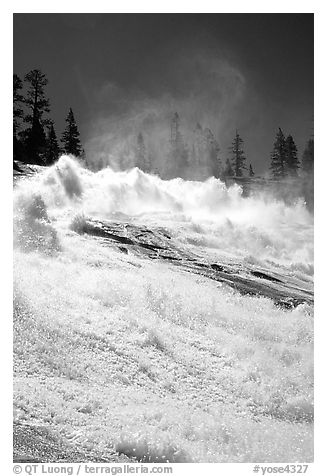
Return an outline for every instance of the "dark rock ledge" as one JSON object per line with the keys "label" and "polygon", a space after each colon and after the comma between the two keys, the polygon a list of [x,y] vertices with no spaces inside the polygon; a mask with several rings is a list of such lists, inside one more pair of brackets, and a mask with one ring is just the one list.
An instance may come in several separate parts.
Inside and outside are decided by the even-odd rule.
{"label": "dark rock ledge", "polygon": [[286,308],[291,308],[303,303],[312,305],[314,301],[312,283],[275,271],[269,270],[249,264],[231,264],[211,263],[192,252],[183,248],[178,242],[168,235],[167,231],[159,228],[152,229],[132,223],[103,221],[91,219],[86,219],[72,229],[81,234],[87,234],[101,239],[104,246],[115,246],[123,253],[132,253],[152,259],[165,261],[181,268],[186,271],[201,275],[213,280],[226,284],[242,294],[263,296],[272,299],[276,305]]}

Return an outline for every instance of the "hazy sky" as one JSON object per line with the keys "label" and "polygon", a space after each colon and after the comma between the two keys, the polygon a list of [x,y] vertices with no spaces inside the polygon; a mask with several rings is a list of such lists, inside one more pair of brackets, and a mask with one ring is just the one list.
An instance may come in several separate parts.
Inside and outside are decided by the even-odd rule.
{"label": "hazy sky", "polygon": [[170,114],[178,110],[186,137],[199,120],[203,125],[211,128],[220,143],[222,158],[228,157],[227,149],[237,127],[244,140],[245,153],[257,172],[261,172],[269,167],[269,157],[277,128],[281,127],[286,134],[292,133],[301,155],[305,143],[313,130],[313,14],[14,14],[14,70],[21,78],[31,69],[40,68],[49,78],[47,92],[51,105],[51,113],[58,135],[62,132],[69,106],[74,111],[86,149],[96,153],[99,144],[104,144],[112,131],[119,129],[123,135],[144,127],[150,131],[153,123],[168,137]]}

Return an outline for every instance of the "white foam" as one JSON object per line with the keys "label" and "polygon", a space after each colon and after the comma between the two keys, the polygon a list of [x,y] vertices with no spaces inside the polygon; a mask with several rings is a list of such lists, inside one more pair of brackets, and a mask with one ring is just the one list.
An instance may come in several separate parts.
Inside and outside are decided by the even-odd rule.
{"label": "white foam", "polygon": [[49,215],[59,221],[63,216],[72,218],[77,213],[104,219],[116,218],[122,216],[147,224],[164,226],[169,229],[183,242],[211,252],[216,252],[247,259],[266,260],[311,274],[313,270],[313,217],[307,210],[302,200],[288,206],[283,200],[269,198],[263,193],[255,197],[244,198],[240,187],[236,185],[228,188],[218,179],[210,178],[204,182],[188,181],[179,178],[164,181],[160,177],[144,173],[137,168],[120,172],[107,168],[95,173],[83,168],[72,157],[62,156],[56,164],[26,183],[17,186],[16,196],[24,191],[25,195],[38,193],[46,205]]}
{"label": "white foam", "polygon": [[144,461],[250,462],[312,460],[313,315],[311,306],[303,304],[292,310],[282,310],[266,298],[239,295],[228,287],[168,264],[127,254],[71,231],[70,226],[75,216],[83,214],[99,218],[133,220],[141,224],[166,226],[182,246],[194,247],[204,255],[228,253],[237,260],[241,258],[256,264],[273,259],[275,263],[283,262],[289,272],[294,272],[292,261],[296,260],[304,266],[312,251],[312,218],[301,202],[288,207],[283,201],[268,201],[264,196],[242,199],[240,187],[227,188],[220,181],[193,182],[180,179],[165,181],[134,169],[124,172],[115,172],[109,168],[95,174],[83,168],[73,159],[64,155],[58,163],[30,179],[20,182],[15,189],[15,234],[18,248],[14,252],[15,280],[15,366],[22,371],[15,380],[14,404],[17,421],[37,421],[48,424],[66,436],[76,431],[88,449],[97,449],[105,454],[114,446],[116,450]]}

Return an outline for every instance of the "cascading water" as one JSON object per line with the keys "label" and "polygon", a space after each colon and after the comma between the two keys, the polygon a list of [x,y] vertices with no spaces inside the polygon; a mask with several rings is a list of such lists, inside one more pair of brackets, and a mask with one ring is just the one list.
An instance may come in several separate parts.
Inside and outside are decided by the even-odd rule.
{"label": "cascading water", "polygon": [[15,385],[15,407],[17,420],[35,420],[51,424],[65,435],[73,431],[80,432],[80,445],[105,451],[111,448],[144,461],[295,461],[312,459],[312,340],[313,312],[311,304],[302,304],[290,311],[276,307],[270,298],[235,293],[230,287],[165,263],[145,258],[124,248],[122,252],[98,237],[77,233],[76,222],[91,220],[129,224],[152,231],[160,229],[183,251],[190,251],[206,260],[242,266],[251,263],[298,279],[312,286],[313,264],[313,218],[301,200],[287,205],[281,200],[268,198],[262,193],[243,199],[240,186],[229,187],[213,178],[201,183],[177,179],[166,181],[136,169],[120,172],[108,168],[95,173],[83,168],[71,157],[62,156],[56,164],[30,178],[21,179],[14,190],[15,285],[16,335],[15,358],[21,371]]}
{"label": "cascading water", "polygon": [[245,257],[253,256],[257,259],[268,260],[307,270],[310,275],[313,268],[313,218],[301,200],[290,206],[281,201],[267,199],[263,194],[250,198],[242,198],[240,186],[227,187],[219,180],[212,178],[204,182],[185,181],[178,178],[173,180],[165,181],[156,176],[146,174],[136,168],[126,172],[115,172],[109,168],[93,173],[81,167],[72,159],[64,155],[56,165],[16,189],[16,210],[31,218],[32,201],[37,206],[37,201],[42,200],[49,215],[58,222],[79,213],[100,219],[111,219],[120,216],[127,220],[132,219],[144,224],[164,226],[171,230],[186,243],[191,242],[195,245]]}

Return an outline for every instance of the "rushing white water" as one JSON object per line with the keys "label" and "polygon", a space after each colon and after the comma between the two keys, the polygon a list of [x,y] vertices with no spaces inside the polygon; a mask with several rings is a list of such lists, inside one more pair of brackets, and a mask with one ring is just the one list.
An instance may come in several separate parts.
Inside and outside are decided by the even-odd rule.
{"label": "rushing white water", "polygon": [[164,226],[174,231],[175,235],[186,243],[249,259],[268,260],[294,268],[298,267],[311,275],[313,268],[313,218],[301,200],[291,206],[275,199],[267,198],[264,194],[251,198],[242,198],[240,186],[226,188],[225,184],[216,179],[212,178],[204,182],[185,181],[180,179],[165,181],[156,176],[146,174],[136,168],[126,172],[115,172],[109,168],[96,173],[83,169],[69,157],[63,156],[55,166],[31,180],[17,192],[18,207],[23,213],[32,214],[39,209],[38,200],[42,198],[49,216],[57,220],[64,216],[72,216],[77,213],[104,219],[131,217],[141,223]]}
{"label": "rushing white water", "polygon": [[46,422],[66,435],[75,431],[81,445],[106,451],[111,447],[140,459],[183,461],[309,461],[312,457],[312,334],[313,318],[311,306],[303,305],[289,311],[278,309],[269,299],[239,295],[227,287],[158,262],[120,252],[90,237],[75,233],[71,224],[79,217],[126,221],[166,230],[183,247],[194,250],[201,256],[241,263],[256,263],[313,280],[313,218],[300,200],[292,205],[260,195],[244,199],[238,186],[228,187],[213,178],[202,183],[178,179],[165,181],[135,169],[117,173],[109,168],[96,173],[84,169],[70,157],[64,156],[55,165],[17,184],[14,194],[15,238],[15,307],[17,315],[15,408],[17,419]]}

